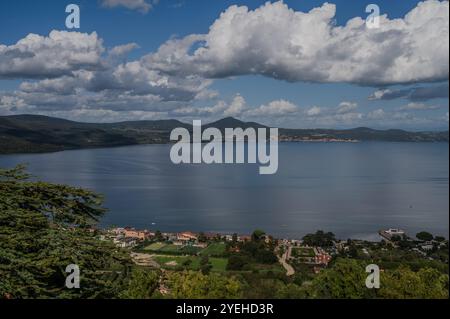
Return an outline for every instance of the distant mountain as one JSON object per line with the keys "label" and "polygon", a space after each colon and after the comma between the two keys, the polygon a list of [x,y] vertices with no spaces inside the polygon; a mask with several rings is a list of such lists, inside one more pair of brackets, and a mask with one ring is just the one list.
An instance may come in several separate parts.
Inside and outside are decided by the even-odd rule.
{"label": "distant mountain", "polygon": [[138,130],[141,129],[145,130],[166,131],[170,131],[175,128],[182,127],[190,129],[192,125],[181,122],[177,120],[156,120],[152,121],[133,121],[123,122],[108,124],[101,124],[101,126],[105,128],[118,129],[134,129]]}
{"label": "distant mountain", "polygon": [[323,138],[347,140],[368,141],[378,141],[401,142],[449,142],[449,131],[433,132],[411,132],[397,129],[383,130],[377,130],[369,128],[361,127],[360,128],[341,130],[319,129],[280,129],[280,135],[289,136],[295,136],[301,138],[305,138],[318,139]]}
{"label": "distant mountain", "polygon": [[[141,144],[158,144],[169,143],[171,129],[182,127],[192,131],[192,125],[175,120],[139,121],[134,121],[115,123],[82,123],[56,118],[34,115],[17,115],[13,116],[0,116],[0,153],[18,153],[49,152],[85,148],[108,147]],[[448,142],[449,138],[449,132],[409,132],[401,130],[376,130],[368,128],[360,128],[345,130],[311,129],[287,129],[279,128],[280,140],[325,140],[329,139],[369,141],[388,141],[431,142],[441,141]],[[223,131],[226,128],[262,128],[266,126],[253,122],[244,122],[231,117],[227,117],[216,122],[204,125],[202,128],[215,127]]]}
{"label": "distant mountain", "polygon": [[229,117],[225,118],[209,124],[203,125],[204,128],[214,127],[220,129],[218,130],[223,130],[226,128],[237,128],[239,127],[244,129],[252,127],[256,129],[257,128],[265,128],[266,126],[253,122],[244,122],[239,120],[232,117]]}
{"label": "distant mountain", "polygon": [[136,143],[133,138],[109,129],[102,129],[100,124],[96,124],[80,123],[66,120],[42,116],[26,115],[14,116],[0,117],[0,153],[33,152],[41,152],[92,147],[117,146],[127,145]]}

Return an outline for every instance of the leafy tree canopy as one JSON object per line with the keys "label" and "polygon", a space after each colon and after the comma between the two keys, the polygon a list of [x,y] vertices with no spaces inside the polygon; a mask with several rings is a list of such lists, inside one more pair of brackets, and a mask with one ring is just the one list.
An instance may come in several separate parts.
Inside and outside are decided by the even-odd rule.
{"label": "leafy tree canopy", "polygon": [[428,232],[423,231],[421,232],[420,232],[416,234],[416,238],[422,241],[430,241],[434,239],[432,238],[434,238],[432,234]]}
{"label": "leafy tree canopy", "polygon": [[255,230],[252,234],[251,239],[252,237],[252,241],[260,241],[265,236],[265,232],[262,230]]}
{"label": "leafy tree canopy", "polygon": [[368,274],[365,271],[366,263],[352,259],[338,259],[333,268],[324,270],[312,281],[311,286],[306,289],[305,293],[308,297],[317,298],[348,299],[374,298],[401,299],[429,298],[433,299],[444,298],[448,298],[448,275],[440,273],[437,269],[423,268],[415,272],[407,267],[403,267],[393,270],[386,270],[381,272],[380,277],[380,290],[366,288],[365,283]]}
{"label": "leafy tree canopy", "polygon": [[127,299],[149,299],[154,297],[158,287],[159,287],[159,275],[156,271],[152,271],[140,269],[135,269],[132,273],[127,283],[128,287],[124,291],[120,292],[120,298]]}
{"label": "leafy tree canopy", "polygon": [[170,297],[177,299],[236,299],[241,297],[241,285],[239,281],[234,278],[230,278],[213,273],[204,275],[200,272],[184,271],[186,272],[177,272],[168,274],[167,282],[171,292]]}
{"label": "leafy tree canopy", "polygon": [[[99,217],[105,213],[100,196],[90,191],[79,188],[30,180],[30,176],[26,172],[25,167],[21,165],[9,170],[0,169],[0,298],[112,298],[118,295],[123,278],[127,275],[130,264],[129,257],[111,243],[97,239],[92,229]],[[69,264],[77,264],[80,269],[81,289],[69,289],[65,287],[65,280],[68,275],[65,270]]]}
{"label": "leafy tree canopy", "polygon": [[329,247],[333,245],[333,241],[336,241],[335,236],[333,233],[329,232],[325,233],[325,232],[320,230],[313,234],[308,234],[305,236],[303,238],[304,243],[311,246]]}

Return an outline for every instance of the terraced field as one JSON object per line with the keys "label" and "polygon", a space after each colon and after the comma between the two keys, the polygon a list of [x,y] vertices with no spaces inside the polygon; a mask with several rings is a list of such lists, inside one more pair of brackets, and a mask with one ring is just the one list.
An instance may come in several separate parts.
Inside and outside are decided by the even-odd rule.
{"label": "terraced field", "polygon": [[157,243],[153,243],[143,249],[146,251],[153,252],[158,254],[162,254],[189,255],[195,255],[199,253],[202,249],[202,248],[190,246],[179,246],[171,244]]}

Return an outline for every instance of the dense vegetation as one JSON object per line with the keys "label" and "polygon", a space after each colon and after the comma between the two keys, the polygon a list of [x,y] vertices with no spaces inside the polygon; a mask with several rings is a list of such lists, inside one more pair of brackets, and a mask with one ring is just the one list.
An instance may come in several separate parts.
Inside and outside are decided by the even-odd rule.
{"label": "dense vegetation", "polygon": [[255,264],[270,265],[277,264],[278,260],[274,252],[275,247],[272,241],[266,242],[263,236],[265,235],[262,231],[258,230],[252,234],[252,240],[247,242],[240,242],[234,241],[227,247],[229,254],[229,259],[227,269],[230,270],[253,270]]}
{"label": "dense vegetation", "polygon": [[303,237],[303,240],[306,245],[311,246],[327,247],[331,247],[336,239],[334,234],[330,232],[325,232],[320,230],[313,234],[308,234]]}

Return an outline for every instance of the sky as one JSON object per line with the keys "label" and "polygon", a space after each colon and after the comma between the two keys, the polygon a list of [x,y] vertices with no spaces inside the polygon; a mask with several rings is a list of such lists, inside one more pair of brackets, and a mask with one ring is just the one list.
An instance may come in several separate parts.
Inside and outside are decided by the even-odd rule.
{"label": "sky", "polygon": [[[198,119],[208,122],[229,116],[273,126],[297,128],[348,128],[364,126],[382,129],[397,128],[412,130],[448,130],[449,108],[449,14],[448,1],[337,0],[328,2],[308,0],[264,1],[194,0],[119,0],[37,1],[16,0],[0,2],[0,115],[39,114],[86,122],[110,122],[174,118],[187,122]],[[68,29],[66,7],[70,2],[80,7],[80,28]],[[366,22],[368,4],[376,4],[380,11],[379,23],[375,27]]]}

